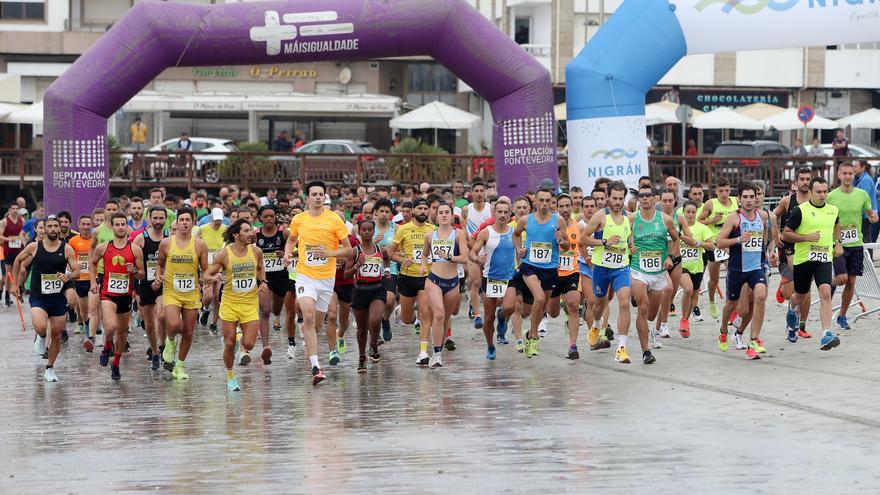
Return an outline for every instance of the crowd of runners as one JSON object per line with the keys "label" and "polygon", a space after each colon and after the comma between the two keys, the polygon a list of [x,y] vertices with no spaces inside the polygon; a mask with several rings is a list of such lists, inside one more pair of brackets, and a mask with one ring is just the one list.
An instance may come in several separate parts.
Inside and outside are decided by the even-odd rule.
{"label": "crowd of runners", "polygon": [[[43,379],[57,382],[55,366],[70,323],[85,352],[97,352],[100,366],[109,366],[112,380],[120,380],[131,331],[145,332],[147,364],[155,373],[170,372],[174,379],[188,379],[186,368],[197,325],[216,338],[230,392],[240,389],[234,370],[250,364],[258,340],[262,364],[270,365],[284,329],[287,359],[294,359],[304,345],[313,385],[325,379],[325,366],[338,366],[348,350],[347,334],[354,320],[358,373],[382,359],[380,348],[394,338],[411,347],[416,366],[443,368],[443,353],[456,350],[450,322],[465,301],[470,322],[485,335],[486,359],[496,360],[496,346],[511,344],[527,358],[539,357],[549,318],[563,318],[568,337],[567,359],[579,359],[579,328],[587,328],[586,347],[600,357],[607,348],[617,363],[630,363],[632,317],[643,364],[652,364],[676,322],[679,338],[690,338],[693,321],[704,321],[701,303],[718,326],[717,344],[726,353],[731,343],[750,360],[766,352],[762,334],[771,268],[780,274],[775,299],[789,305],[785,331],[771,330],[792,343],[811,336],[805,326],[815,285],[820,303],[819,349],[829,350],[841,344],[831,325],[834,288],[843,287],[837,327],[849,329],[846,314],[864,264],[863,233],[878,220],[870,195],[852,184],[865,165],[847,162],[837,167],[838,186],[829,192],[829,184],[807,167],[797,171],[792,191],[771,211],[764,207],[764,190],[749,181],[732,186],[724,177],[714,181],[711,200],[700,183],[683,192],[674,177],[659,189],[645,176],[635,190],[608,178],[598,179],[592,192],[573,187],[565,193],[547,187],[514,199],[496,195],[493,184],[474,178],[466,194],[464,185],[351,188],[314,181],[280,196],[275,189],[261,197],[233,186],[221,188],[216,197],[199,190],[182,199],[155,187],[144,197],[116,197],[92,213],[73,219],[68,212],[39,213],[26,224],[16,201],[0,223],[7,307],[27,292],[36,354],[47,360]],[[327,356],[323,360],[319,342],[326,334]],[[609,305],[617,304],[616,320],[609,318]]]}

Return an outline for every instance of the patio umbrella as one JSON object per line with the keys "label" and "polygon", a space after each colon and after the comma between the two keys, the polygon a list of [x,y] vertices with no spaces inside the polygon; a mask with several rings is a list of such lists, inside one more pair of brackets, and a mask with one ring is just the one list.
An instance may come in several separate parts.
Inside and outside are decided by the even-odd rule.
{"label": "patio umbrella", "polygon": [[692,126],[699,129],[732,129],[761,130],[765,129],[763,123],[740,114],[727,107],[720,107],[712,111],[698,116],[693,119]]}
{"label": "patio umbrella", "polygon": [[[798,109],[794,108],[788,108],[783,112],[763,120],[764,125],[768,128],[774,128],[780,131],[795,130],[799,130],[804,128],[805,124],[798,119]],[[817,115],[805,126],[809,129],[836,129],[838,124],[829,119]]]}
{"label": "patio umbrella", "polygon": [[646,105],[646,125],[651,126],[665,124],[675,124],[680,122],[676,114],[679,105],[671,102],[659,102]]}
{"label": "patio umbrella", "polygon": [[782,107],[765,103],[754,103],[752,104],[737,108],[735,111],[740,114],[753,119],[761,121],[781,113],[785,111],[786,109]]}
{"label": "patio umbrella", "polygon": [[12,112],[1,119],[4,123],[27,124],[43,125],[43,101],[38,102]]}
{"label": "patio umbrella", "polygon": [[567,121],[567,116],[566,103],[563,102],[554,106],[554,111],[556,121]]}
{"label": "patio umbrella", "polygon": [[866,110],[835,121],[838,127],[843,128],[850,126],[854,128],[880,129],[880,109],[874,108]]}
{"label": "patio umbrella", "polygon": [[389,124],[391,128],[408,129],[418,129],[433,128],[435,132],[434,145],[438,144],[438,134],[437,129],[467,129],[472,127],[480,121],[480,117],[441,102],[434,101],[398,117],[390,120]]}

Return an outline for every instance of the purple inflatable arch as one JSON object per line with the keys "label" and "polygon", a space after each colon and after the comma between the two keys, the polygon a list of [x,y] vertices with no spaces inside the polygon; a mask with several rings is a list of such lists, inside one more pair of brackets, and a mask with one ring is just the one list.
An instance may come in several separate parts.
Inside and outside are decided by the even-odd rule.
{"label": "purple inflatable arch", "polygon": [[108,191],[107,118],[165,69],[174,66],[235,65],[425,55],[434,57],[489,101],[494,121],[494,143],[499,192],[513,196],[536,187],[545,177],[557,182],[553,104],[549,72],[463,0],[288,0],[206,6],[158,2],[139,2],[49,87],[44,99],[45,116],[44,191],[47,211],[70,210],[77,216],[104,204]]}

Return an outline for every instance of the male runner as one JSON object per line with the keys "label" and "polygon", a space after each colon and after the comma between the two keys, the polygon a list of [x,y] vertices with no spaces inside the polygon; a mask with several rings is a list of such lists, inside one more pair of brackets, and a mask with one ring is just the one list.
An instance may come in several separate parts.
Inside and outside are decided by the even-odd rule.
{"label": "male runner", "polygon": [[[393,210],[393,206],[389,200],[381,199],[375,203],[373,217],[375,222],[374,241],[378,247],[386,252],[394,238],[396,231],[396,224],[390,221]],[[386,290],[386,307],[382,321],[382,341],[387,342],[392,339],[392,334],[390,322],[390,316],[396,305],[397,299],[397,292],[398,264],[394,262],[389,262],[383,277],[383,285]]]}
{"label": "male runner", "polygon": [[[730,182],[724,177],[719,177],[715,183],[715,197],[704,204],[698,220],[709,227],[713,234],[717,236],[726,218],[738,208],[737,200],[730,197]],[[718,312],[715,297],[718,290],[721,264],[729,258],[729,253],[725,250],[719,248],[707,255],[708,261],[707,270],[709,274],[708,286],[709,310],[711,318],[718,319]]]}
{"label": "male runner", "polygon": [[[810,180],[810,200],[799,205],[789,216],[782,236],[786,242],[794,243],[793,269],[795,293],[792,297],[792,304],[796,306],[809,305],[810,282],[814,281],[819,291],[820,301],[820,318],[823,330],[823,335],[820,345],[822,350],[829,350],[839,345],[841,340],[830,331],[830,322],[832,310],[831,299],[832,267],[832,256],[843,256],[843,248],[841,238],[841,229],[837,207],[826,203],[828,192],[827,182],[822,177],[816,177]],[[796,343],[797,335],[789,328],[789,340]]]}
{"label": "male runner", "polygon": [[92,240],[92,217],[88,215],[81,215],[78,221],[79,233],[70,238],[68,243],[74,250],[79,269],[79,276],[74,279],[74,287],[78,302],[78,316],[79,320],[75,334],[85,334],[83,345],[88,352],[92,352],[95,343],[94,337],[89,335],[89,295],[90,291],[89,256]]}
{"label": "male runner", "polygon": [[[569,251],[572,247],[565,233],[567,226],[565,220],[550,210],[552,195],[549,189],[543,188],[536,194],[538,209],[517,224],[513,236],[514,245],[520,260],[519,277],[523,286],[524,305],[531,305],[530,330],[525,341],[525,355],[530,358],[539,355],[539,343],[538,326],[543,318],[547,302],[558,279],[559,250]],[[523,245],[522,233],[527,236]]]}
{"label": "male runner", "polygon": [[580,276],[578,271],[577,262],[580,227],[573,217],[573,198],[563,194],[557,197],[557,210],[565,224],[565,235],[569,244],[569,249],[560,251],[557,272],[558,279],[552,291],[547,310],[550,317],[554,318],[558,317],[563,306],[566,313],[566,322],[569,333],[568,359],[579,359],[579,353],[577,347],[577,339],[580,321],[579,308],[582,298],[579,288],[580,284]]}
{"label": "male runner", "polygon": [[793,266],[792,257],[794,253],[794,246],[783,239],[781,234],[788,219],[797,206],[810,201],[810,181],[813,173],[809,167],[802,167],[797,171],[795,185],[797,193],[791,193],[781,199],[774,212],[780,226],[779,261],[780,285],[776,295],[778,303],[789,302],[786,320],[791,342],[796,342],[798,337],[803,338],[809,338],[813,337],[804,329],[809,310],[809,305],[800,308],[800,315],[791,303],[791,298],[793,291]]}
{"label": "male runner", "polygon": [[737,329],[735,336],[735,348],[746,349],[746,359],[760,359],[759,354],[766,352],[760,337],[764,316],[767,293],[767,283],[764,264],[770,233],[770,221],[767,213],[756,209],[757,187],[750,182],[738,184],[740,209],[728,216],[715,242],[716,246],[729,249],[730,253],[728,268],[726,293],[727,301],[722,311],[720,333],[718,338],[719,348],[726,352],[729,346],[728,339],[728,324],[731,315],[737,305],[745,285],[752,291],[752,300],[750,340],[747,347],[742,340],[741,329]]}
{"label": "male runner", "polygon": [[160,243],[167,237],[167,232],[164,228],[166,220],[166,211],[164,207],[158,206],[149,207],[147,214],[149,224],[146,230],[134,239],[133,244],[142,250],[145,267],[145,278],[139,282],[137,289],[140,305],[141,314],[150,346],[148,350],[148,358],[151,362],[151,370],[158,370],[160,365],[160,353],[164,351],[165,332],[165,320],[164,307],[162,301],[162,288],[154,289],[153,285],[158,265]]}
{"label": "male runner", "polygon": [[265,365],[271,364],[272,351],[270,345],[270,313],[279,318],[290,283],[289,275],[283,259],[285,246],[289,234],[287,230],[282,230],[277,223],[277,209],[271,205],[264,205],[257,211],[262,223],[256,234],[256,246],[262,251],[262,260],[269,291],[260,294],[260,334],[262,342],[262,350],[261,357]]}
{"label": "male runner", "polygon": [[827,203],[838,208],[840,219],[841,240],[843,247],[843,255],[834,259],[833,264],[835,277],[834,286],[844,286],[841,298],[841,305],[836,324],[842,329],[851,329],[845,315],[851,303],[855,287],[856,277],[863,275],[864,261],[863,241],[865,234],[863,230],[863,213],[867,214],[871,224],[878,221],[877,214],[872,208],[871,200],[864,190],[854,187],[855,170],[851,162],[840,162],[838,166],[838,175],[841,185],[830,192],[827,198]]}
{"label": "male runner", "polygon": [[319,365],[316,329],[317,323],[323,319],[329,307],[335,281],[336,257],[349,255],[351,249],[345,224],[336,213],[324,208],[326,185],[320,181],[311,181],[306,188],[308,199],[308,211],[299,214],[291,221],[288,238],[285,245],[283,262],[285,266],[290,264],[295,245],[298,251],[297,276],[297,299],[303,315],[303,322],[301,329],[312,369],[312,381],[314,386],[324,380],[325,376]]}
{"label": "male runner", "polygon": [[[199,275],[207,272],[207,247],[204,240],[193,238],[192,229],[195,222],[195,212],[189,208],[182,208],[177,211],[176,232],[160,242],[156,278],[151,286],[155,290],[162,289],[166,326],[165,348],[162,354],[165,369],[171,371],[174,379],[188,379],[185,369],[185,361],[192,344],[194,327],[201,305]],[[176,339],[178,333],[181,336],[178,351]]]}
{"label": "male runner", "polygon": [[[218,207],[211,210],[211,221],[193,230],[195,236],[205,241],[208,251],[208,266],[212,264],[215,256],[224,247],[224,235],[227,228],[224,224],[224,211]],[[220,282],[210,284],[210,290],[206,290],[200,317],[200,324],[204,326],[208,325],[209,317],[213,317],[210,324],[209,329],[212,334],[218,334],[217,323],[219,307],[220,289]]]}
{"label": "male runner", "polygon": [[[21,269],[31,267],[29,288],[32,324],[36,333],[35,347],[38,355],[43,356],[47,350],[46,340],[48,337],[48,360],[43,376],[44,380],[48,382],[59,381],[53,368],[60,352],[61,336],[66,324],[67,308],[67,301],[62,289],[66,281],[79,277],[79,269],[73,248],[66,244],[60,237],[60,224],[56,216],[50,215],[45,219],[46,239],[32,243],[25,247],[16,258],[13,265],[14,273],[20,273]],[[20,297],[19,284],[14,284],[11,289],[14,297]],[[71,275],[65,274],[68,269]]]}
{"label": "male runner", "polygon": [[[13,269],[15,259],[23,249],[26,241],[26,234],[23,233],[24,222],[23,218],[19,215],[19,206],[17,202],[13,201],[10,205],[5,217],[0,222],[0,240],[3,244],[3,260],[5,271],[8,272]],[[13,278],[17,276],[19,272],[13,272],[13,277],[6,277],[4,282],[6,289],[6,294],[5,303],[8,308],[12,305],[12,301],[10,297],[10,291],[13,284]],[[21,281],[15,280],[16,285]]]}
{"label": "male runner", "polygon": [[[121,379],[120,366],[121,355],[126,348],[134,286],[134,279],[144,278],[143,254],[140,248],[132,245],[128,239],[129,228],[125,214],[116,212],[109,216],[114,236],[111,241],[98,244],[94,249],[90,262],[91,292],[96,294],[100,291],[102,315],[104,330],[104,343],[100,358],[100,364],[106,367],[110,359],[110,354],[113,353],[113,360],[110,366],[112,379],[117,381]],[[98,261],[103,260],[104,275],[100,287],[98,283]]]}
{"label": "male runner", "polygon": [[[464,224],[468,234],[468,241],[469,247],[473,245],[474,239],[480,225],[490,217],[492,213],[491,205],[486,202],[486,191],[485,184],[476,178],[471,187],[472,193],[472,202],[461,209],[461,219]],[[469,280],[469,290],[470,308],[475,329],[480,329],[484,326],[480,315],[481,307],[480,301],[481,269],[479,265],[469,261],[467,265],[467,276]]]}

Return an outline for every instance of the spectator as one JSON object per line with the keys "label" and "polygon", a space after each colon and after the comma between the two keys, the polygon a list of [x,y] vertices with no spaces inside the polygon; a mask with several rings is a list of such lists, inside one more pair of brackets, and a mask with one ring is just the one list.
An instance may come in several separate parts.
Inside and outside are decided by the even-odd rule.
{"label": "spectator", "polygon": [[819,138],[814,138],[808,152],[809,156],[824,156],[824,152],[821,145]]}
{"label": "spectator", "polygon": [[281,131],[277,138],[273,144],[273,151],[278,152],[290,152],[292,148],[292,144],[287,135],[287,131]]}
{"label": "spectator", "polygon": [[686,156],[697,156],[698,154],[698,150],[694,140],[691,139],[687,141],[687,145]]}
{"label": "spectator", "polygon": [[490,155],[489,149],[485,146],[482,146],[478,157],[474,158],[468,179],[469,182],[473,182],[475,177],[480,177],[487,179],[494,176],[494,172],[495,160]]}
{"label": "spectator", "polygon": [[836,157],[849,156],[848,141],[845,136],[844,129],[838,129],[835,138],[832,143],[833,152],[833,156]]}
{"label": "spectator", "polygon": [[647,135],[646,140],[647,151],[649,155],[653,155],[655,151],[654,145],[653,142],[649,136],[648,137]]}
{"label": "spectator", "polygon": [[803,144],[802,138],[795,138],[794,144],[790,150],[790,155],[795,156],[805,156],[809,154],[808,150],[806,148]]}
{"label": "spectator", "polygon": [[394,132],[394,137],[391,143],[391,147],[392,149],[397,147],[400,146],[401,142],[401,136],[399,132]]}
{"label": "spectator", "polygon": [[187,152],[192,151],[192,143],[188,137],[187,133],[183,132],[180,137],[178,141],[178,150],[183,152]]}
{"label": "spectator", "polygon": [[658,154],[662,156],[671,156],[672,154],[671,148],[669,143],[664,143],[662,147],[662,148]]}
{"label": "spectator", "polygon": [[137,115],[130,129],[132,145],[135,151],[141,151],[145,149],[148,132],[148,128],[142,121],[140,116]]}
{"label": "spectator", "polygon": [[297,150],[306,144],[306,142],[303,138],[300,130],[295,130],[294,132],[293,147],[296,151]]}

